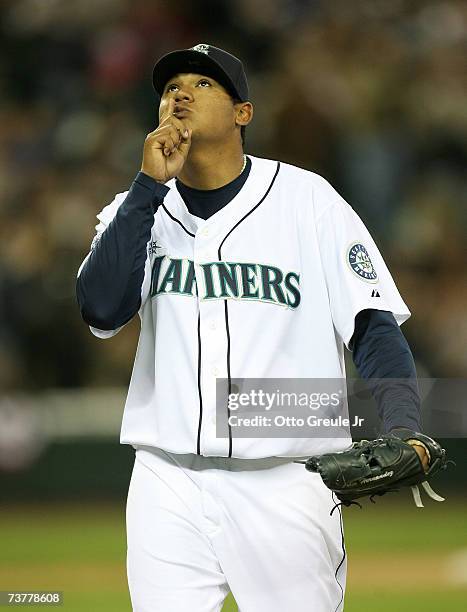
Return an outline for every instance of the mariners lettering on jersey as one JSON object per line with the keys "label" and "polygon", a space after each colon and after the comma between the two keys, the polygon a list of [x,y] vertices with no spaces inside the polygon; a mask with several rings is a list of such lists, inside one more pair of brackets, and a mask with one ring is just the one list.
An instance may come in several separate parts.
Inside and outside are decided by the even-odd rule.
{"label": "mariners lettering on jersey", "polygon": [[[292,271],[285,272],[276,266],[249,262],[229,262],[219,261],[197,264],[188,259],[174,258],[164,255],[154,258],[152,270],[150,294],[152,298],[162,294],[173,294],[197,296],[202,300],[225,299],[253,300],[262,302],[273,303],[294,309],[299,306],[301,298],[299,286],[299,274]],[[202,286],[198,287],[196,268],[200,271],[199,276]]]}
{"label": "mariners lettering on jersey", "polygon": [[369,282],[377,282],[378,277],[366,248],[360,243],[355,243],[349,246],[347,260],[351,269],[357,276]]}

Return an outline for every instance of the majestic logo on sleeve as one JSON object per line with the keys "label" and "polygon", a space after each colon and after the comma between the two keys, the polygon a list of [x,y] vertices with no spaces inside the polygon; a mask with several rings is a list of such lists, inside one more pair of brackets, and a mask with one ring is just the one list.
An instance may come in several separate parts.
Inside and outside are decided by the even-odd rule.
{"label": "majestic logo on sleeve", "polygon": [[201,300],[229,299],[246,300],[273,303],[293,309],[297,308],[300,303],[301,297],[299,287],[299,274],[291,271],[286,272],[275,266],[255,263],[217,261],[195,265],[192,260],[172,258],[163,255],[155,257],[152,268],[151,287],[150,294],[152,298],[162,294],[176,294],[188,296],[199,296]]}
{"label": "majestic logo on sleeve", "polygon": [[368,253],[365,247],[360,243],[353,243],[348,250],[347,260],[352,271],[361,278],[369,282],[377,282],[378,277]]}

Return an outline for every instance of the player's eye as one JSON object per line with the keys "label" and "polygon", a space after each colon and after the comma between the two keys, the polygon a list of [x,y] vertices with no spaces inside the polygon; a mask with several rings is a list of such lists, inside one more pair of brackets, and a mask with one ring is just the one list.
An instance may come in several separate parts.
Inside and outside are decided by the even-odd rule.
{"label": "player's eye", "polygon": [[166,91],[168,92],[172,92],[177,90],[178,88],[179,87],[175,84],[170,84],[166,87]]}
{"label": "player's eye", "polygon": [[209,81],[206,79],[202,79],[198,82],[198,86],[199,85],[203,87],[210,87],[211,85],[210,81]]}

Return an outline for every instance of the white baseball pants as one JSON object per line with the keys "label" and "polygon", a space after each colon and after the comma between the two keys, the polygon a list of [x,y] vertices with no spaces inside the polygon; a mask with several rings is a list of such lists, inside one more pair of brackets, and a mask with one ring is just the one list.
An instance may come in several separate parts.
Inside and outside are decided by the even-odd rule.
{"label": "white baseball pants", "polygon": [[219,612],[227,594],[231,589],[241,612],[342,612],[346,573],[346,561],[340,507],[330,514],[335,502],[331,493],[323,484],[320,476],[306,471],[303,465],[293,463],[291,458],[243,459],[215,458],[175,454],[148,447],[138,447],[127,499],[127,574],[132,605],[135,612]]}

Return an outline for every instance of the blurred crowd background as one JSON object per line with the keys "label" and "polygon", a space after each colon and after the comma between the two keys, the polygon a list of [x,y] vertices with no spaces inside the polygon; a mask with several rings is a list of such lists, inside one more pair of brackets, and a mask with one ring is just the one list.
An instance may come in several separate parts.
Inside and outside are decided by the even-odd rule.
{"label": "blurred crowd background", "polygon": [[256,113],[247,133],[246,153],[283,160],[320,173],[327,178],[359,213],[374,236],[414,316],[402,327],[412,347],[420,375],[431,377],[464,377],[467,370],[466,265],[465,257],[467,168],[467,3],[462,0],[430,1],[386,0],[206,0],[167,2],[160,0],[17,0],[1,3],[0,105],[0,387],[5,391],[126,385],[129,380],[139,326],[137,320],[108,345],[93,338],[80,318],[75,298],[75,276],[94,234],[95,216],[117,193],[126,190],[140,167],[144,137],[157,124],[157,104],[150,76],[155,60],[166,52],[204,42],[220,46],[244,59]]}
{"label": "blurred crowd background", "polygon": [[[134,458],[132,447],[118,445],[118,432],[139,332],[138,317],[114,338],[103,342],[93,337],[81,319],[75,296],[75,276],[94,236],[97,213],[129,185],[140,168],[144,137],[157,126],[158,104],[150,81],[154,62],[164,53],[203,42],[224,48],[244,59],[256,115],[246,134],[246,153],[288,161],[325,176],[359,214],[374,236],[413,315],[403,326],[422,378],[467,378],[467,269],[464,249],[467,224],[467,1],[458,0],[5,0],[0,1],[0,542],[0,589],[64,590],[67,611],[96,610],[118,612],[130,609],[125,576],[124,504]],[[345,511],[351,570],[346,611],[465,609],[467,577],[465,519],[467,439],[445,439],[448,456],[458,463],[432,484],[447,500],[445,504],[428,503],[423,512],[413,507],[409,490],[375,505],[365,503],[365,512]],[[446,410],[466,394],[452,392],[452,401],[438,401]],[[372,562],[376,541],[381,563]]]}

